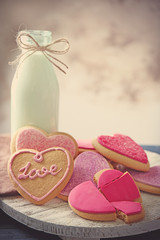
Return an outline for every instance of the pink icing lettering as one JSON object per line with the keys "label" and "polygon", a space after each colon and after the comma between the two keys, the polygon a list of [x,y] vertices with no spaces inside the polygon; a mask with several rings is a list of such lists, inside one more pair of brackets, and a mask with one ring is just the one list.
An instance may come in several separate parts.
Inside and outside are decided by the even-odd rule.
{"label": "pink icing lettering", "polygon": [[[70,169],[71,159],[67,151],[64,149],[60,147],[53,147],[48,149],[47,149],[40,153],[42,153],[42,154],[47,152],[54,151],[61,151],[65,153],[67,160],[67,167],[64,172],[62,177],[55,186],[53,186],[50,190],[40,197],[37,197],[31,193],[26,190],[20,183],[21,182],[16,179],[18,178],[16,177],[12,168],[12,165],[16,157],[20,154],[25,153],[29,153],[36,154],[34,150],[22,150],[19,152],[17,152],[13,155],[9,164],[9,170],[11,174],[12,177],[16,183],[19,187],[20,188],[29,196],[33,199],[37,201],[38,202],[45,199],[50,194],[63,182],[68,174]],[[31,164],[32,163],[28,162],[25,167],[21,168],[19,171],[23,172],[23,174],[20,174],[18,177],[19,180],[21,179],[25,179],[29,176],[24,176],[27,175],[27,172]],[[58,170],[57,173],[64,169],[62,169],[62,168]],[[41,172],[40,170],[37,170],[37,174]]]}
{"label": "pink icing lettering", "polygon": [[21,174],[17,177],[21,180],[22,179],[26,179],[28,176],[27,172],[31,164],[32,163],[28,162],[27,165],[19,170],[21,172],[23,172],[23,174]]}
{"label": "pink icing lettering", "polygon": [[29,177],[30,179],[34,179],[38,176],[37,175],[36,169],[32,169],[29,173]]}
{"label": "pink icing lettering", "polygon": [[51,174],[53,176],[57,175],[62,169],[61,167],[57,172],[56,169],[57,171],[57,166],[55,164],[51,165],[50,170],[49,170],[44,167],[43,166],[41,170],[37,169],[38,170],[34,169],[31,169],[28,173],[29,167],[30,169],[31,164],[29,161],[26,165],[26,166],[23,167],[18,171],[23,172],[22,174],[18,175],[18,179],[20,180],[29,178],[30,179],[32,180],[36,178],[37,177],[42,178],[48,175],[49,174]]}
{"label": "pink icing lettering", "polygon": [[43,161],[43,157],[41,152],[40,154],[39,151],[33,158],[35,161],[39,163]]}
{"label": "pink icing lettering", "polygon": [[37,176],[42,178],[46,176],[48,174],[48,170],[44,167],[42,167],[41,171],[39,170],[37,170]]}

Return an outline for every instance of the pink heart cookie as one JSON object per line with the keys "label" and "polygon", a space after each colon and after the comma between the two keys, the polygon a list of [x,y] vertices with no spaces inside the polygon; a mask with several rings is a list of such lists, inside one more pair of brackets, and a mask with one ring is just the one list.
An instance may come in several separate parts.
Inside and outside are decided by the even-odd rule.
{"label": "pink heart cookie", "polygon": [[70,206],[75,213],[83,218],[90,219],[88,220],[105,221],[111,221],[116,220],[116,217],[120,218],[126,222],[127,223],[129,223],[141,220],[144,216],[144,212],[142,207],[140,203],[136,202],[128,201],[121,201],[111,202],[111,203],[105,198],[103,194],[102,195],[91,181],[86,181],[78,185],[70,192],[68,201]]}
{"label": "pink heart cookie", "polygon": [[19,193],[25,198],[35,204],[39,205],[43,204],[53,198],[57,196],[61,190],[65,187],[69,180],[72,174],[74,166],[73,159],[70,153],[66,149],[58,147],[53,147],[40,152],[30,149],[21,150],[16,152],[11,158],[8,164],[8,172],[11,180],[14,186]]}
{"label": "pink heart cookie", "polygon": [[87,181],[82,183],[77,186],[70,192],[69,197],[69,204],[72,209],[76,213],[80,216],[87,219],[101,221],[112,221],[116,219],[116,213],[115,209],[105,198],[98,190],[95,186],[91,181]]}
{"label": "pink heart cookie", "polygon": [[100,190],[107,199],[107,200],[111,202],[120,201],[137,201],[141,202],[142,201],[141,196],[139,190],[136,185],[133,179],[129,173],[127,172],[123,173],[117,170],[112,169],[108,169],[108,170],[101,171],[100,170],[101,174],[97,173],[95,176],[95,181],[96,179],[98,189]]}
{"label": "pink heart cookie", "polygon": [[96,150],[109,159],[117,163],[119,163],[130,168],[141,171],[148,171],[149,169],[149,164],[147,156],[145,152],[142,147],[133,141],[130,137],[120,134],[116,134],[113,136],[108,136],[102,135],[92,142],[92,143]]}
{"label": "pink heart cookie", "polygon": [[85,151],[77,156],[74,161],[74,170],[71,178],[67,185],[62,191],[58,197],[66,201],[67,201],[70,191],[76,186],[84,181],[88,181],[89,180],[93,182],[94,175],[99,171],[102,169],[106,169],[111,168],[111,166],[103,156],[98,153],[89,151]]}
{"label": "pink heart cookie", "polygon": [[128,171],[132,176],[136,182],[136,183],[140,189],[140,190],[151,193],[160,195],[160,166],[154,166],[149,168],[151,169],[147,172],[141,172],[130,169],[127,169]]}
{"label": "pink heart cookie", "polygon": [[74,138],[70,135],[62,132],[55,132],[51,134],[48,134],[44,131],[34,127],[25,127],[20,129],[19,129],[12,140],[11,145],[11,152],[13,153],[21,149],[34,149],[38,151],[42,151],[49,148],[54,147],[62,147],[68,150],[72,155],[74,159],[78,153],[78,147],[77,143]]}
{"label": "pink heart cookie", "polygon": [[96,151],[92,144],[92,141],[90,140],[84,140],[78,139],[80,140],[76,140],[78,145],[79,151],[79,153],[86,151]]}
{"label": "pink heart cookie", "polygon": [[117,217],[123,220],[127,223],[130,223],[138,221],[144,218],[144,211],[142,206],[141,203],[137,202],[127,201],[117,201],[115,202],[111,202],[112,206],[115,207],[117,213]]}

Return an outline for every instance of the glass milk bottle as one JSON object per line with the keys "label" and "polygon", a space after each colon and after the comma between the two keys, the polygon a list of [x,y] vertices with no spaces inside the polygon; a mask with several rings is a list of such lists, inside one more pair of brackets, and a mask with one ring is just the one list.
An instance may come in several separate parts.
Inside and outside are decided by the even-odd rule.
{"label": "glass milk bottle", "polygon": [[[42,129],[49,133],[57,131],[58,125],[58,112],[59,92],[59,88],[57,78],[54,71],[53,65],[44,55],[42,51],[28,51],[28,48],[25,49],[25,45],[35,45],[34,41],[26,34],[23,38],[23,44],[24,48],[22,50],[23,55],[20,59],[15,75],[13,79],[11,90],[11,136],[16,132],[16,130],[24,126],[34,126]],[[46,46],[52,42],[52,33],[49,31],[39,31],[29,30],[24,32],[27,33],[35,39],[39,46]]]}

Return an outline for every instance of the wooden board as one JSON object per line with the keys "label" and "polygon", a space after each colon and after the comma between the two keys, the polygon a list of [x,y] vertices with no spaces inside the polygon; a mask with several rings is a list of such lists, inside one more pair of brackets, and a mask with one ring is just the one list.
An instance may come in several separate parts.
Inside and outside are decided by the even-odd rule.
{"label": "wooden board", "polygon": [[[160,229],[160,196],[155,195],[142,192],[143,205],[145,210],[145,218],[141,221],[136,223],[130,224],[126,224],[122,221],[118,219],[114,222],[96,222],[83,219],[76,215],[70,208],[67,203],[57,198],[54,199],[42,206],[37,206],[30,203],[21,197],[9,197],[0,199],[0,206],[4,212],[18,221],[34,229],[61,236],[62,239],[76,239],[78,238],[83,239],[87,238],[94,239],[107,238],[125,236],[133,235],[155,230]],[[147,156],[148,155],[151,166],[156,165],[160,165],[160,155],[155,153],[147,152]]]}

